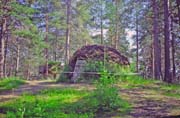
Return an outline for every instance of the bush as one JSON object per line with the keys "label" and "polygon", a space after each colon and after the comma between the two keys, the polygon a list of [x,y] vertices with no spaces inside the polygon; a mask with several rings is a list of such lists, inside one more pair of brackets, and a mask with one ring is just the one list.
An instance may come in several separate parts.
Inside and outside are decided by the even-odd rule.
{"label": "bush", "polygon": [[96,90],[92,91],[94,92],[88,96],[87,96],[81,100],[77,102],[72,105],[69,106],[68,111],[65,112],[71,111],[72,113],[72,111],[76,113],[94,113],[94,114],[98,113],[115,111],[119,110],[125,112],[129,110],[130,106],[127,102],[121,99],[119,95],[118,89],[115,85],[116,81],[115,77],[111,76],[105,71],[106,72],[102,72],[102,76],[96,81]]}
{"label": "bush", "polygon": [[[97,88],[94,93],[94,97],[98,100],[99,105],[98,106],[98,111],[112,111],[117,110],[122,108],[123,109],[129,105],[125,103],[128,103],[126,102],[120,98],[119,94],[118,89],[115,85],[116,80],[117,82],[116,78],[108,74],[107,71],[104,71],[101,76],[99,80],[98,80],[96,85],[97,87]],[[124,104],[124,102],[127,106],[123,106]]]}
{"label": "bush", "polygon": [[[91,82],[98,79],[98,77],[99,79],[101,74],[99,75],[99,73],[100,73],[104,71],[104,70],[108,71],[106,72],[112,75],[117,75],[115,76],[114,77],[114,78],[120,75],[121,76],[125,73],[127,73],[131,71],[131,66],[129,69],[129,67],[117,64],[118,63],[108,62],[106,61],[105,63],[101,61],[94,61],[88,60],[86,65],[85,66],[84,72],[87,72],[87,73],[85,73],[81,75],[81,81],[83,81],[84,80],[89,82],[89,81]],[[97,72],[98,74],[89,74],[88,73],[89,72]]]}
{"label": "bush", "polygon": [[56,81],[59,82],[70,82],[70,79],[68,78],[66,73],[64,72],[69,72],[70,69],[69,69],[68,65],[65,65],[63,70],[60,74],[60,76],[58,80]]}

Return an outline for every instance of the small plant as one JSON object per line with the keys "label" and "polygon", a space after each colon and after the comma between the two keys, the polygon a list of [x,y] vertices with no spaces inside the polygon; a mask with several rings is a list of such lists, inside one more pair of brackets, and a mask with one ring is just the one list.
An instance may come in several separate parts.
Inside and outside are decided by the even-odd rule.
{"label": "small plant", "polygon": [[[96,85],[97,87],[97,89],[95,91],[94,96],[98,101],[99,105],[98,107],[98,111],[112,111],[120,109],[124,109],[125,107],[129,106],[126,101],[122,100],[119,95],[118,89],[115,85],[116,81],[117,82],[116,78],[111,75],[108,74],[107,71],[103,71],[105,72],[102,72],[100,79],[98,80]],[[126,104],[126,106],[122,106],[124,105]]]}
{"label": "small plant", "polygon": [[58,80],[56,81],[59,82],[69,82],[70,80],[67,76],[67,74],[65,73],[69,72],[70,69],[69,69],[68,65],[65,65],[63,70],[60,74],[60,76]]}

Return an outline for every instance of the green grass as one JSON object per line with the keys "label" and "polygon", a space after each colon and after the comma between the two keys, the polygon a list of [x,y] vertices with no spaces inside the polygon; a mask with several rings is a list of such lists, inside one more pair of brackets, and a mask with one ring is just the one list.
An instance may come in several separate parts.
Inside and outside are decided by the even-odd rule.
{"label": "green grass", "polygon": [[145,86],[149,86],[154,84],[156,81],[157,83],[157,81],[150,79],[143,79],[142,77],[135,75],[132,75],[128,76],[124,76],[118,77],[119,82],[118,80],[118,86],[120,86],[122,88],[128,89],[141,87]]}
{"label": "green grass", "polygon": [[41,91],[40,93],[36,95],[26,94],[22,95],[21,97],[11,101],[5,103],[1,103],[0,105],[0,109],[4,109],[6,111],[7,117],[8,118],[36,118],[34,117],[41,118],[86,118],[90,116],[91,114],[82,113],[78,114],[72,112],[66,113],[64,112],[69,109],[73,106],[74,102],[75,103],[84,97],[89,95],[89,92],[85,91],[81,91],[70,88],[64,88],[60,89],[50,89]]}
{"label": "green grass", "polygon": [[44,90],[39,93],[34,95],[30,94],[25,94],[18,98],[4,103],[0,103],[0,110],[3,111],[7,118],[62,118],[90,118],[99,117],[103,115],[114,115],[114,113],[118,114],[119,115],[123,115],[129,111],[131,107],[129,103],[120,97],[118,89],[114,84],[116,80],[115,78],[110,76],[106,73],[104,73],[102,77],[99,79],[95,85],[97,89],[91,91],[86,89],[84,90],[80,90],[77,88],[67,88],[69,87],[61,88],[57,88]]}
{"label": "green grass", "polygon": [[[81,90],[77,90],[73,88],[60,88],[58,89],[49,89],[41,91],[40,93],[36,95],[26,94],[22,95],[21,97],[14,100],[8,101],[9,102],[0,103],[0,109],[4,111],[6,115],[7,118],[58,118],[92,118],[99,113],[99,110],[97,114],[97,109],[100,107],[96,106],[99,104],[97,100],[94,96],[93,91]],[[120,102],[121,106],[125,106],[118,112],[124,112],[129,108],[129,104],[125,101],[121,100],[123,101]],[[111,111],[107,112],[108,113],[113,112]],[[100,112],[104,114],[106,113]]]}
{"label": "green grass", "polygon": [[12,77],[10,78],[5,78],[1,80],[0,81],[0,92],[13,89],[14,88],[16,88],[25,83],[26,82],[18,78]]}
{"label": "green grass", "polygon": [[180,98],[180,85],[176,84],[172,84],[162,83],[160,86],[160,88],[163,92],[164,95],[171,97]]}
{"label": "green grass", "polygon": [[164,82],[158,80],[150,79],[145,79],[139,76],[126,76],[122,77],[119,77],[118,80],[119,80],[117,85],[121,88],[126,89],[131,89],[138,88],[146,90],[154,90],[158,92],[160,94],[167,96],[176,98],[180,98],[180,85],[176,84],[168,84]]}

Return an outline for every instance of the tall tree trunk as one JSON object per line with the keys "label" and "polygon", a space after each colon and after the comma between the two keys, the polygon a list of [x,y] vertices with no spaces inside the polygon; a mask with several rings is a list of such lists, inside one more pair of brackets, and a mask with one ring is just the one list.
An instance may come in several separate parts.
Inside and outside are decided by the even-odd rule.
{"label": "tall tree trunk", "polygon": [[119,48],[118,47],[118,38],[119,40],[118,33],[118,21],[119,23],[118,17],[119,19],[118,10],[118,0],[115,0],[116,8],[116,19],[115,23],[116,21],[116,26],[114,27],[116,27],[115,31],[116,29],[115,34],[116,32],[115,37],[115,43],[114,46],[115,44],[115,49]]}
{"label": "tall tree trunk", "polygon": [[136,72],[140,71],[139,70],[138,68],[139,62],[139,35],[138,22],[138,16],[136,12]]}
{"label": "tall tree trunk", "polygon": [[6,61],[7,57],[8,43],[8,34],[6,37],[5,43],[5,47],[4,60],[4,65],[3,69],[4,73],[4,77],[7,77],[7,62]]}
{"label": "tall tree trunk", "polygon": [[164,43],[165,47],[165,76],[164,80],[169,83],[171,83],[172,79],[171,81],[170,65],[170,34],[169,29],[170,31],[169,26],[169,11],[168,4],[168,0],[164,0],[164,33],[165,39]]}
{"label": "tall tree trunk", "polygon": [[175,34],[173,32],[173,27],[174,29],[173,23],[174,19],[173,21],[173,17],[171,17],[171,39],[172,37],[171,41],[171,45],[172,51],[171,49],[172,53],[171,51],[172,57],[172,65],[173,71],[172,69],[173,73],[172,71],[173,76],[172,74],[173,79],[172,77],[173,81],[176,77],[176,72],[175,59],[175,44],[174,46],[175,38]]}
{"label": "tall tree trunk", "polygon": [[66,32],[66,39],[65,52],[65,63],[67,64],[69,60],[70,56],[70,12],[71,4],[71,0],[67,0],[66,3],[67,1],[67,12],[66,16],[67,14],[66,25],[67,25]]}
{"label": "tall tree trunk", "polygon": [[180,0],[176,0],[177,8],[178,8],[178,12],[179,24],[180,26]]}
{"label": "tall tree trunk", "polygon": [[19,72],[19,68],[20,56],[20,44],[17,44],[17,51],[16,62],[15,75],[16,77],[18,72]]}
{"label": "tall tree trunk", "polygon": [[[154,76],[154,43],[152,41],[151,47],[151,51],[150,64],[150,72],[149,77],[153,78]],[[151,35],[151,39],[153,40],[153,35]]]}
{"label": "tall tree trunk", "polygon": [[57,61],[57,54],[56,50],[57,46],[57,42],[58,38],[57,40],[58,35],[57,37],[57,30],[55,35],[56,39],[56,40],[53,40],[54,47],[53,48],[54,61]]}
{"label": "tall tree trunk", "polygon": [[4,61],[5,47],[5,38],[4,38],[6,30],[6,25],[7,23],[6,18],[5,16],[2,20],[1,28],[0,35],[0,78],[3,78],[4,76]]}
{"label": "tall tree trunk", "polygon": [[101,17],[100,15],[101,19],[100,17],[101,21],[101,44],[103,44],[103,16],[102,12],[103,14],[103,9],[102,0],[101,1],[101,15],[100,13]]}
{"label": "tall tree trunk", "polygon": [[26,80],[29,80],[30,78],[30,68],[29,70],[30,65],[29,62],[28,62],[25,75]]}
{"label": "tall tree trunk", "polygon": [[153,77],[157,79],[160,79],[161,78],[161,74],[160,69],[161,71],[161,65],[159,61],[161,57],[160,50],[159,39],[158,30],[159,32],[158,27],[159,29],[158,20],[158,15],[157,4],[158,4],[156,0],[151,1],[153,2],[153,11],[154,15],[153,22],[153,40],[154,38],[153,43]]}
{"label": "tall tree trunk", "polygon": [[[49,17],[47,13],[46,15],[46,34],[45,41],[47,45],[48,43],[48,36],[49,30],[48,32],[49,26],[49,22],[48,24],[49,20],[48,21]],[[45,52],[46,66],[46,70],[45,68],[46,72],[45,74],[47,78],[48,76],[48,48],[45,48]]]}

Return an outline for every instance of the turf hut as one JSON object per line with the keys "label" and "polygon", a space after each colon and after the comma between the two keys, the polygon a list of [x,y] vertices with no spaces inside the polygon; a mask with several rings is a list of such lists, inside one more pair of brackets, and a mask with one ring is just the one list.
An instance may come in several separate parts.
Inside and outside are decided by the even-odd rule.
{"label": "turf hut", "polygon": [[[69,72],[66,76],[71,79],[71,81],[75,82],[77,80],[74,80],[76,75],[77,77],[78,75],[79,74],[75,72],[77,71],[76,69],[77,63],[83,63],[87,60],[104,61],[105,58],[107,62],[112,62],[122,65],[129,65],[129,62],[127,57],[123,56],[120,52],[115,49],[111,47],[99,45],[86,45],[88,46],[84,46],[76,51],[73,55],[69,62],[69,65],[68,65],[70,73]],[[82,69],[77,69],[80,70]]]}

